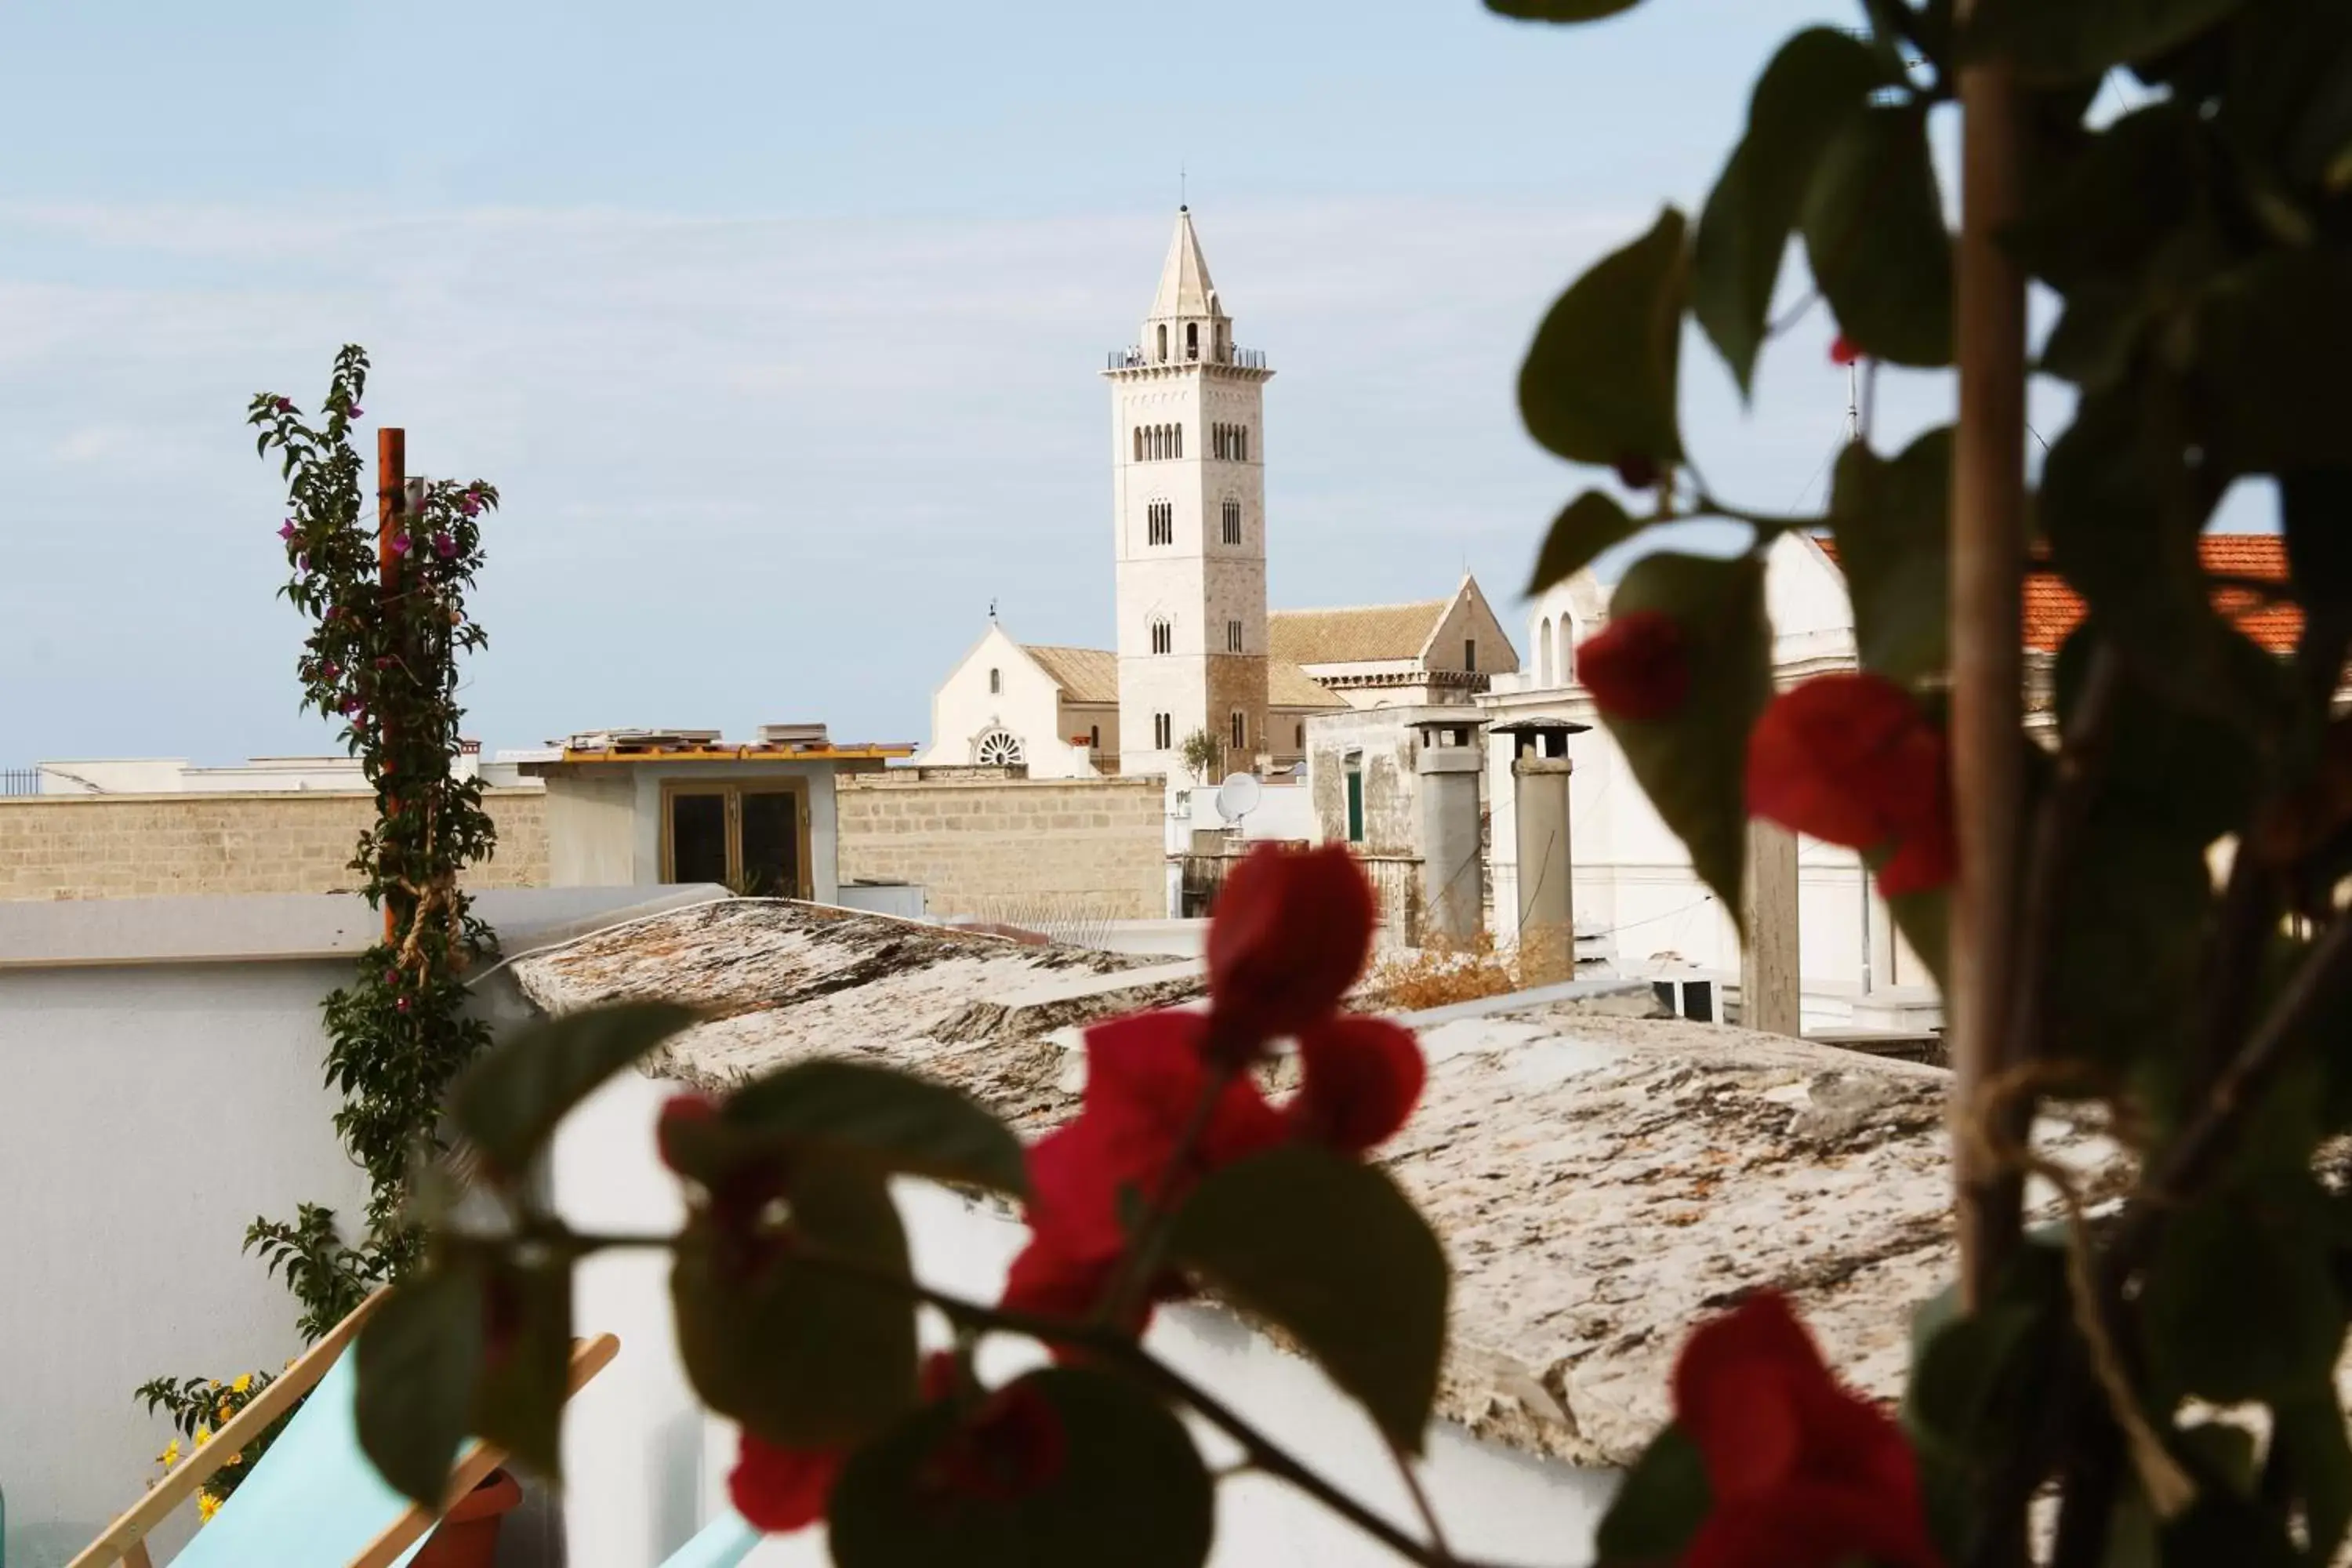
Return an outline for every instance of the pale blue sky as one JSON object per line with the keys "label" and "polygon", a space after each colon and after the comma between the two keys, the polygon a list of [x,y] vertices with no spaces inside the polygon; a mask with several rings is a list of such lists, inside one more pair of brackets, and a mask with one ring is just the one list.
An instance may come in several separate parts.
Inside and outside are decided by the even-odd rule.
{"label": "pale blue sky", "polygon": [[[337,344],[363,342],[378,366],[367,415],[408,427],[412,467],[501,484],[479,611],[493,637],[467,688],[473,731],[496,748],[603,724],[751,725],[808,717],[858,737],[926,739],[929,689],[982,628],[990,598],[1025,640],[1109,644],[1108,438],[1101,352],[1134,334],[1165,246],[1180,165],[1238,336],[1273,356],[1266,440],[1272,599],[1277,607],[1433,596],[1470,566],[1507,618],[1543,522],[1583,479],[1524,437],[1510,400],[1519,351],[1558,289],[1672,199],[1696,208],[1743,120],[1748,83],[1780,36],[1838,7],[1796,0],[1654,0],[1621,21],[1577,30],[1507,24],[1469,0],[1206,0],[1179,8],[1055,0],[1010,7],[686,4],[0,4],[0,464],[1,764],[70,755],[186,754],[205,761],[319,748],[325,732],[293,710],[298,620],[277,600],[278,493],[240,424],[246,395],[263,386],[314,401]],[[1692,342],[1685,421],[1716,485],[1772,510],[1814,499],[1844,404],[1816,318],[1768,355],[1759,412],[1744,416],[1711,354]],[[1889,434],[1947,416],[1941,378],[1900,377],[1881,394]]]}

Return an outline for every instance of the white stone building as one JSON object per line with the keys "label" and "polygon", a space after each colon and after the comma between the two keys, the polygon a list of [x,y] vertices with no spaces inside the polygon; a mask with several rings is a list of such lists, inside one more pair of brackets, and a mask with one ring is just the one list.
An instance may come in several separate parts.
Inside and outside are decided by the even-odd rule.
{"label": "white stone building", "polygon": [[1273,374],[1261,353],[1235,345],[1233,321],[1211,277],[1188,209],[1181,209],[1139,342],[1110,353],[1105,373],[1112,402],[1115,649],[1023,646],[994,622],[936,690],[927,765],[1022,764],[1033,777],[1163,774],[1175,789],[1192,779],[1181,752],[1195,732],[1209,736],[1218,755],[1202,775],[1285,771],[1304,759],[1307,717],[1352,708],[1470,701],[1493,674],[1518,668],[1508,637],[1468,577],[1449,596],[1412,605],[1267,613],[1263,393]]}
{"label": "white stone building", "polygon": [[1294,664],[1351,708],[1369,709],[1469,702],[1489,688],[1493,676],[1517,673],[1520,666],[1510,638],[1473,577],[1465,574],[1451,596],[1410,604],[1276,612],[1271,619],[1270,646],[1275,658]]}
{"label": "white stone building", "polygon": [[[1608,593],[1587,570],[1553,587],[1528,606],[1529,666],[1482,699],[1490,722],[1555,717],[1591,727],[1569,737],[1573,900],[1577,929],[1587,950],[1599,945],[1620,974],[1703,978],[1737,986],[1741,953],[1733,921],[1696,875],[1681,842],[1659,818],[1575,674],[1573,649],[1606,625]],[[1803,1026],[1809,1030],[1917,1027],[1937,1021],[1941,1007],[1930,975],[1898,933],[1855,851],[1800,837],[1798,847],[1799,950]],[[1783,535],[1768,555],[1765,598],[1774,631],[1774,682],[1784,689],[1813,675],[1856,668],[1853,620],[1843,576],[1817,540],[1794,532]],[[1494,930],[1499,941],[1515,941],[1519,925],[1519,858],[1510,742],[1490,735],[1487,775]]]}

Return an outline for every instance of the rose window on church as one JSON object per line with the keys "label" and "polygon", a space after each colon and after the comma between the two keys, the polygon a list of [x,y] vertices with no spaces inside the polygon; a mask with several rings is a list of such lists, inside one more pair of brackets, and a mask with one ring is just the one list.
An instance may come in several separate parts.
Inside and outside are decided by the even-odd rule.
{"label": "rose window on church", "polygon": [[1019,737],[1001,728],[985,731],[978,739],[975,745],[975,761],[979,765],[996,766],[1020,765],[1024,762],[1023,746]]}

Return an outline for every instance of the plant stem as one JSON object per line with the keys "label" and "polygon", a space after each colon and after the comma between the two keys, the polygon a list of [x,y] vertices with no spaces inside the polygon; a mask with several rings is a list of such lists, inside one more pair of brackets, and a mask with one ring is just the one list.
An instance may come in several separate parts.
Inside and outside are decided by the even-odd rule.
{"label": "plant stem", "polygon": [[[2000,247],[1996,237],[2018,215],[2023,128],[2019,90],[1998,58],[1980,58],[1962,68],[1962,226],[1956,247],[1956,332],[1959,417],[1955,435],[1951,530],[1952,764],[1960,864],[1951,923],[1948,989],[1961,1300],[1970,1310],[1986,1299],[2018,1237],[2022,1182],[1964,1131],[1982,1097],[2012,1062],[2006,1026],[2011,1013],[2023,771],[2021,580],[2026,542],[2024,467],[2025,293],[2023,273]],[[1956,21],[1965,27],[1975,0],[1960,0]]]}
{"label": "plant stem", "polygon": [[1391,1439],[1387,1441],[1387,1447],[1413,1505],[1422,1521],[1431,1550],[1440,1563],[1453,1563],[1454,1560],[1444,1531],[1411,1456]]}
{"label": "plant stem", "polygon": [[2303,1038],[2315,1011],[2352,973],[2352,917],[2339,917],[2327,927],[2247,1044],[2227,1063],[2199,1106],[2195,1116],[2141,1182],[2118,1226],[2108,1253],[2110,1284],[2118,1288],[2140,1264],[2168,1212],[2181,1205],[2232,1149],[2245,1116]]}
{"label": "plant stem", "polygon": [[[1427,1568],[1483,1568],[1453,1556],[1422,1487],[1401,1452],[1396,1455],[1408,1489],[1431,1536],[1424,1545],[1318,1474],[1213,1394],[1148,1352],[1137,1341],[1108,1326],[1076,1323],[990,1307],[924,1285],[908,1277],[833,1253],[803,1248],[798,1261],[890,1288],[940,1311],[960,1329],[1011,1333],[1081,1349],[1096,1359],[1110,1363],[1190,1408],[1244,1448],[1246,1468],[1283,1479],[1411,1562]],[[526,1237],[582,1253],[606,1248],[676,1247],[680,1237],[663,1234],[577,1232],[554,1222],[526,1226]]]}

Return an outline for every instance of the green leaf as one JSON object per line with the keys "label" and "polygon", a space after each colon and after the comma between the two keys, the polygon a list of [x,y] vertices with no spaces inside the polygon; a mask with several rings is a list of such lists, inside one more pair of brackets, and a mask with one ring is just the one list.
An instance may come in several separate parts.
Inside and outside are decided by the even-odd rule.
{"label": "green leaf", "polygon": [[721,1113],[729,1133],[747,1133],[771,1147],[861,1158],[878,1167],[1020,1195],[1027,1191],[1024,1155],[1019,1141],[1005,1126],[967,1097],[947,1087],[890,1069],[836,1058],[799,1062],[742,1086],[729,1096]]}
{"label": "green leaf", "polygon": [[2127,386],[2082,400],[2074,422],[2051,448],[2036,510],[2055,564],[2137,670],[2177,700],[2228,721],[2240,731],[2262,732],[2278,721],[2284,691],[2277,665],[2224,621],[2210,604],[2197,540],[2209,510],[2200,480],[2177,450],[2167,451],[2151,440],[2140,423],[2137,389]]}
{"label": "green leaf", "polygon": [[2270,1183],[2261,1202],[2210,1197],[2171,1216],[2140,1296],[2152,1364],[2165,1390],[2219,1402],[2293,1399],[2330,1376],[2344,1337],[2345,1310],[2331,1274],[2325,1240],[2295,1212],[2305,1205],[2273,1201],[2293,1190],[2286,1183]]}
{"label": "green leaf", "polygon": [[1676,398],[1681,320],[1690,279],[1684,216],[1669,206],[1646,236],[1596,263],[1556,302],[1541,325],[1520,372],[1520,409],[1530,434],[1548,449],[1577,462],[1614,466],[1646,464],[1663,472],[1681,458]]}
{"label": "green leaf", "polygon": [[1587,490],[1571,502],[1555,520],[1544,541],[1527,594],[1531,597],[1574,574],[1608,549],[1640,532],[1647,524],[1633,519],[1612,497],[1599,490]]}
{"label": "green leaf", "polygon": [[1899,894],[1887,900],[1890,915],[1899,931],[1940,988],[1948,984],[1950,900],[1948,889]]}
{"label": "green leaf", "polygon": [[1209,1176],[1181,1206],[1171,1228],[1170,1256],[1241,1309],[1267,1318],[1297,1339],[1340,1388],[1357,1399],[1392,1442],[1417,1454],[1433,1405],[1444,1345],[1449,1277],[1444,1252],[1425,1221],[1384,1173],[1318,1147],[1297,1144],[1237,1163]]}
{"label": "green leaf", "polygon": [[2116,66],[2142,62],[2182,44],[2237,10],[2244,0],[1979,0],[1963,41],[1972,56],[2003,58],[2028,81],[2058,83],[2096,77]]}
{"label": "green leaf", "polygon": [[573,1014],[523,1031],[480,1055],[451,1089],[450,1116],[459,1131],[498,1170],[511,1175],[525,1169],[565,1115],[604,1081],[693,1022],[693,1010],[663,1002],[629,1003]]}
{"label": "green leaf", "polygon": [[1579,23],[1607,18],[1632,8],[1642,0],[1487,0],[1488,7],[1499,15],[1519,19],[1562,23]]}
{"label": "green leaf", "polygon": [[1679,1561],[1713,1503],[1700,1450],[1678,1427],[1669,1426],[1658,1434],[1624,1477],[1597,1530],[1595,1545],[1601,1568],[1617,1564],[1655,1564]]}
{"label": "green leaf", "polygon": [[[672,1289],[680,1352],[692,1384],[709,1405],[782,1447],[809,1448],[847,1446],[872,1436],[915,1404],[917,1328],[910,1292],[887,1281],[908,1278],[907,1241],[882,1173],[834,1162],[810,1161],[793,1171],[789,1191],[792,1234],[754,1247],[730,1235],[706,1213],[691,1221],[673,1268]],[[856,1270],[825,1266],[829,1258]]]}
{"label": "green leaf", "polygon": [[1971,1315],[1959,1313],[1956,1291],[1948,1290],[1925,1303],[1914,1316],[1912,1373],[1904,1395],[1903,1422],[1923,1450],[1932,1449],[1947,1459],[1975,1466],[2000,1457],[2043,1385],[2051,1362],[2068,1331],[2063,1238],[2054,1244],[2034,1243],[2019,1249],[2005,1269],[1992,1298]]}
{"label": "green leaf", "polygon": [[2315,1567],[2332,1563],[2352,1521],[2352,1441],[2347,1441],[2345,1414],[2336,1397],[2332,1380],[2321,1379],[2297,1396],[2279,1400],[2273,1404],[2274,1435],[2270,1462],[2283,1473],[2292,1491],[2303,1503],[2307,1532],[2305,1560]]}
{"label": "green leaf", "polygon": [[1753,554],[1725,560],[1664,552],[1644,556],[1629,569],[1612,597],[1612,619],[1643,609],[1664,612],[1680,624],[1685,639],[1691,685],[1682,710],[1664,720],[1602,717],[1655,809],[1690,851],[1694,865],[1728,914],[1737,920],[1746,851],[1745,768],[1748,731],[1770,695],[1769,637],[1763,605],[1763,562]]}
{"label": "green leaf", "polygon": [[1893,461],[1881,459],[1863,442],[1849,444],[1836,464],[1830,519],[1853,606],[1860,661],[1864,667],[1906,686],[1943,673],[1948,662],[1948,577],[1947,569],[1951,430],[1946,426],[1920,436]]}
{"label": "green leaf", "polygon": [[362,1324],[354,1349],[357,1381],[354,1416],[360,1445],[388,1485],[414,1501],[436,1509],[443,1500],[450,1472],[466,1433],[483,1352],[483,1300],[479,1276],[471,1270],[443,1267],[427,1270],[394,1289]]}
{"label": "green leaf", "polygon": [[1846,122],[1863,111],[1872,91],[1893,79],[1885,63],[1868,45],[1838,29],[1817,27],[1800,32],[1781,47],[1755,88],[1745,136],[1723,171],[1701,216],[1694,246],[1692,289],[1695,313],[1746,395],[1752,391],[1753,364],[1763,342],[1781,264],[1822,151]]}
{"label": "green leaf", "polygon": [[936,1404],[910,1416],[852,1458],[830,1494],[828,1519],[831,1559],[842,1568],[1196,1568],[1206,1560],[1213,1534],[1213,1487],[1195,1447],[1178,1418],[1127,1381],[1088,1370],[1058,1367],[1031,1373],[994,1396],[1040,1398],[1059,1426],[1061,1464],[1034,1489],[1005,1496],[1005,1489],[956,1485],[955,1445],[968,1436],[968,1411]]}
{"label": "green leaf", "polygon": [[488,1325],[482,1369],[475,1390],[470,1430],[508,1450],[521,1464],[551,1480],[561,1480],[561,1431],[569,1386],[572,1349],[572,1265],[567,1257],[520,1266],[502,1261],[482,1282]]}
{"label": "green leaf", "polygon": [[1813,278],[1833,309],[1843,333],[1864,353],[1894,363],[1923,367],[1947,365],[1951,354],[1953,273],[1951,247],[1926,134],[1926,109],[1910,105],[1869,108],[1843,122],[1823,151],[1803,202],[1801,226]]}
{"label": "green leaf", "polygon": [[2343,370],[2352,360],[2352,257],[2339,245],[2273,251],[2217,282],[2199,316],[2197,380],[2210,425],[2211,452],[2228,472],[2285,472],[2303,468],[2335,466],[2343,460],[2345,430],[2352,427],[2352,380]]}

